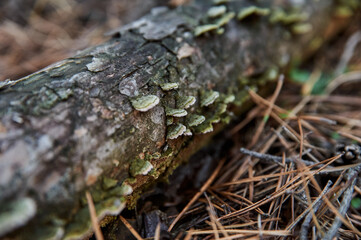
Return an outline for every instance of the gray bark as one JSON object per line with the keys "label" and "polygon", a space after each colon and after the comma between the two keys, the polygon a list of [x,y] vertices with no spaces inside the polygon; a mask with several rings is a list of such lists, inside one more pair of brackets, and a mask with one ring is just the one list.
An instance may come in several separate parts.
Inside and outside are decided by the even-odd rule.
{"label": "gray bark", "polygon": [[[215,132],[225,126],[235,113],[245,110],[243,104],[247,96],[247,86],[267,92],[268,83],[275,79],[278,73],[297,53],[299,57],[313,47],[312,40],[321,38],[323,30],[331,16],[332,1],[305,1],[295,7],[296,1],[273,1],[285,3],[279,5],[290,17],[291,8],[297,17],[269,21],[278,12],[274,5],[267,16],[254,15],[240,20],[227,18],[249,6],[254,5],[255,1],[239,1],[226,3],[227,13],[215,18],[207,17],[207,11],[213,6],[211,1],[196,1],[190,5],[171,10],[164,8],[153,9],[149,15],[112,33],[112,38],[104,44],[81,51],[76,55],[19,80],[5,82],[0,89],[0,237],[39,239],[51,238],[77,239],[90,232],[90,220],[84,193],[88,189],[93,197],[100,220],[107,214],[118,214],[126,204],[132,205],[143,189],[168,173],[203,145]],[[195,37],[199,25],[212,24],[218,28]],[[205,121],[195,127],[194,114],[205,117]],[[259,5],[268,9],[272,1],[256,1]],[[187,108],[182,101],[187,97],[188,102],[197,101]],[[172,87],[178,89],[165,90]]]}

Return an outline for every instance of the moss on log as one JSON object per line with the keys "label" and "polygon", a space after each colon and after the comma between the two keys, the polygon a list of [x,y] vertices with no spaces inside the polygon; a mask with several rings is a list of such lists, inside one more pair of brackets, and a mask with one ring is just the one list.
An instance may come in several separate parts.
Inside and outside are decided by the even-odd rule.
{"label": "moss on log", "polygon": [[248,97],[246,86],[262,92],[295,55],[302,56],[308,49],[313,50],[315,40],[322,41],[324,29],[332,16],[333,1],[224,1],[224,7],[215,8],[213,1],[195,1],[188,5],[171,10],[163,7],[152,9],[151,13],[137,21],[112,32],[112,38],[103,44],[84,50],[73,56],[19,80],[5,82],[0,85],[0,237],[5,236],[11,239],[79,239],[90,232],[90,219],[84,192],[90,190],[100,219],[109,214],[118,214],[127,204],[131,204],[146,186],[155,182],[159,177],[168,173],[208,141],[215,132],[227,124],[237,112],[244,110],[243,103]]}

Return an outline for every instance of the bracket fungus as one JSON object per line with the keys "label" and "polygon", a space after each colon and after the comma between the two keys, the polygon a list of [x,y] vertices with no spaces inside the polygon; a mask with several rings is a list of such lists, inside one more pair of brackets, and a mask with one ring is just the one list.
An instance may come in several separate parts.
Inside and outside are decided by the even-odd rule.
{"label": "bracket fungus", "polygon": [[159,102],[160,100],[157,96],[153,95],[145,95],[147,96],[138,97],[134,99],[131,100],[132,106],[137,110],[143,112],[145,112],[151,109],[156,106]]}

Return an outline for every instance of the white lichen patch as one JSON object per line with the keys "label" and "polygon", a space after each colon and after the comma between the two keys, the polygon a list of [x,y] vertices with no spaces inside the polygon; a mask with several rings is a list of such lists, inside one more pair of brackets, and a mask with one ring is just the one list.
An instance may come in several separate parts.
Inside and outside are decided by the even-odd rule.
{"label": "white lichen patch", "polygon": [[139,97],[131,100],[132,106],[137,110],[143,112],[145,112],[151,109],[156,106],[159,102],[160,100],[157,96],[153,95],[147,95],[145,96]]}
{"label": "white lichen patch", "polygon": [[207,16],[211,18],[215,18],[220,16],[224,14],[225,13],[227,9],[226,10],[226,6],[222,5],[220,6],[215,6],[210,8],[207,13]]}
{"label": "white lichen patch", "polygon": [[197,99],[193,96],[179,96],[176,101],[177,105],[177,108],[182,109],[186,109],[195,104],[196,100]]}
{"label": "white lichen patch", "polygon": [[270,14],[270,10],[266,8],[261,8],[254,6],[249,6],[251,7],[244,8],[240,10],[237,16],[238,21],[239,20],[242,20],[252,15],[262,16],[266,16]]}
{"label": "white lichen patch", "polygon": [[127,196],[131,194],[132,194],[133,190],[133,188],[129,185],[127,183],[123,183],[120,188],[119,194],[123,196]]}
{"label": "white lichen patch", "polygon": [[205,33],[210,31],[215,30],[219,27],[218,26],[217,24],[206,24],[208,25],[204,25],[198,26],[196,27],[194,33],[195,36],[199,36]]}
{"label": "white lichen patch", "polygon": [[168,91],[173,89],[177,89],[179,87],[178,83],[174,83],[175,82],[171,83],[161,83],[160,86],[163,91]]}
{"label": "white lichen patch", "polygon": [[175,139],[184,134],[186,130],[186,126],[180,123],[176,123],[176,124],[170,126],[167,130],[168,131],[167,135],[167,139]]}
{"label": "white lichen patch", "polygon": [[108,61],[102,58],[93,57],[92,62],[86,65],[87,69],[92,72],[99,72],[104,70],[109,67],[108,65]]}
{"label": "white lichen patch", "polygon": [[202,124],[205,120],[206,118],[202,115],[192,114],[188,116],[186,120],[187,125],[190,127],[198,126],[198,125]]}
{"label": "white lichen patch", "polygon": [[167,106],[166,110],[165,108],[166,116],[181,117],[183,117],[187,115],[187,111],[183,109],[179,109],[169,108]]}
{"label": "white lichen patch", "polygon": [[184,44],[183,44],[181,48],[178,50],[177,55],[178,60],[180,60],[184,58],[190,57],[195,51],[196,50],[195,48],[190,46],[190,45],[186,43]]}
{"label": "white lichen patch", "polygon": [[129,97],[134,97],[138,95],[139,93],[138,85],[136,79],[134,78],[123,79],[119,84],[119,86],[118,88],[120,93],[125,95]]}
{"label": "white lichen patch", "polygon": [[218,28],[226,24],[232,19],[234,18],[236,14],[234,12],[230,12],[224,15],[219,19],[217,20],[217,24]]}
{"label": "white lichen patch", "polygon": [[208,106],[212,104],[219,96],[220,95],[219,92],[215,91],[206,91],[208,92],[204,92],[201,97],[201,104],[202,108],[204,106]]}
{"label": "white lichen patch", "polygon": [[26,224],[29,220],[35,216],[37,208],[35,201],[30,198],[27,197],[15,200],[3,206],[6,211],[1,212],[0,217],[0,237],[7,233],[13,230]]}

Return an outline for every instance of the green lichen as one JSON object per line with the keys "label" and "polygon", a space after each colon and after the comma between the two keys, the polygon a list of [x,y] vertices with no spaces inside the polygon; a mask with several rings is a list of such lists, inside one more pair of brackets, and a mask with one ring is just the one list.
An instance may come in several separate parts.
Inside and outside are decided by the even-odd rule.
{"label": "green lichen", "polygon": [[158,97],[154,95],[145,95],[147,96],[136,97],[138,98],[131,99],[132,106],[137,110],[143,112],[145,112],[151,109],[156,106],[159,102],[160,101]]}
{"label": "green lichen", "polygon": [[137,159],[132,161],[129,169],[130,175],[134,177],[138,175],[146,175],[150,172],[153,167],[153,166],[149,161],[140,159]]}
{"label": "green lichen", "polygon": [[222,28],[218,28],[216,31],[216,32],[218,35],[222,35],[225,31],[225,29],[221,27]]}
{"label": "green lichen", "polygon": [[167,91],[171,90],[176,89],[179,87],[178,83],[173,82],[171,83],[161,83],[160,86],[163,91]]}
{"label": "green lichen", "polygon": [[215,30],[219,27],[217,24],[206,24],[208,25],[204,25],[198,26],[196,27],[194,33],[195,36],[199,36],[205,33],[210,31]]}
{"label": "green lichen", "polygon": [[249,6],[251,7],[247,7],[240,10],[237,16],[238,21],[239,20],[243,20],[249,17],[250,16],[254,15],[259,16],[266,16],[270,14],[270,10],[266,8],[261,8],[254,6]]}
{"label": "green lichen", "polygon": [[202,92],[201,97],[201,104],[202,108],[204,106],[208,106],[212,104],[220,95],[219,92],[215,91],[204,91],[206,92]]}
{"label": "green lichen", "polygon": [[229,21],[235,17],[235,13],[234,12],[230,12],[226,14],[225,14],[219,19],[217,20],[216,25],[217,23],[217,28],[219,28],[224,25],[228,23]]}
{"label": "green lichen", "polygon": [[166,121],[166,125],[169,126],[172,124],[173,124],[174,120],[174,118],[172,117],[167,117]]}
{"label": "green lichen", "polygon": [[223,102],[226,104],[227,104],[231,103],[235,101],[235,96],[233,94],[229,94],[227,95],[223,98]]}
{"label": "green lichen", "polygon": [[207,16],[211,18],[215,18],[220,16],[224,14],[225,13],[227,9],[226,10],[226,6],[222,5],[220,6],[215,6],[210,8],[207,13]]}
{"label": "green lichen", "polygon": [[103,189],[107,190],[108,189],[115,187],[118,183],[118,180],[106,177],[103,177]]}
{"label": "green lichen", "polygon": [[[91,229],[91,224],[89,211],[88,206],[84,206],[75,216],[75,221],[67,226],[65,233],[64,240],[77,239],[82,239],[86,233],[90,233]],[[105,200],[95,205],[96,213],[99,219],[103,219],[107,215],[116,215],[120,213],[125,207],[125,202],[124,198],[114,197]]]}
{"label": "green lichen", "polygon": [[196,100],[197,99],[193,96],[179,96],[178,98],[177,96],[176,104],[177,108],[182,109],[186,109],[195,104]]}
{"label": "green lichen", "polygon": [[177,124],[171,125],[171,126],[167,128],[167,139],[175,139],[182,135],[186,130],[186,126],[180,123],[175,123]]}
{"label": "green lichen", "polygon": [[304,34],[310,32],[312,29],[312,25],[308,23],[301,23],[293,25],[291,29],[292,33],[297,34]]}
{"label": "green lichen", "polygon": [[133,188],[129,185],[126,183],[124,183],[120,186],[119,193],[122,196],[126,196],[130,195],[133,191]]}
{"label": "green lichen", "polygon": [[286,25],[291,24],[292,24],[304,21],[308,19],[308,15],[304,13],[297,12],[293,13],[286,13],[283,9],[279,8],[273,10],[269,20],[272,23],[281,23]]}
{"label": "green lichen", "polygon": [[187,115],[187,111],[183,109],[177,109],[166,107],[165,112],[166,112],[166,116],[179,117],[183,117]]}
{"label": "green lichen", "polygon": [[7,233],[13,230],[26,224],[29,220],[35,216],[37,209],[36,204],[34,200],[30,198],[24,197],[10,202],[4,206],[0,206],[2,209],[0,216],[0,237]]}
{"label": "green lichen", "polygon": [[215,5],[227,3],[231,1],[232,0],[213,0],[213,2]]}
{"label": "green lichen", "polygon": [[213,127],[211,122],[207,121],[199,125],[195,128],[195,132],[198,133],[200,133],[205,134],[213,131]]}
{"label": "green lichen", "polygon": [[191,130],[187,128],[183,135],[188,136],[192,136],[193,134]]}
{"label": "green lichen", "polygon": [[227,110],[227,104],[223,103],[219,103],[216,107],[215,113],[216,115],[220,115],[226,112]]}
{"label": "green lichen", "polygon": [[192,127],[197,126],[201,124],[205,121],[205,117],[203,115],[191,114],[188,116],[187,116],[186,120],[186,124],[190,127]]}

